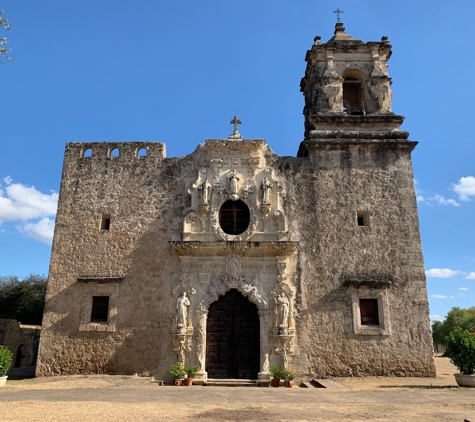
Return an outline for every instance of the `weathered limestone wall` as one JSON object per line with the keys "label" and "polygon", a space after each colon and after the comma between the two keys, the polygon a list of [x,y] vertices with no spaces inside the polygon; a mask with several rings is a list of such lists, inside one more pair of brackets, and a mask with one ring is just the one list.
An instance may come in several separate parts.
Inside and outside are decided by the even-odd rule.
{"label": "weathered limestone wall", "polygon": [[[171,327],[175,327],[176,296],[173,292],[183,263],[188,262],[191,266],[187,273],[197,294],[191,299],[195,332],[186,359],[187,363],[197,364],[200,329],[195,313],[211,288],[210,271],[224,272],[230,244],[214,237],[216,252],[202,251],[192,259],[172,254],[169,241],[183,241],[183,222],[192,205],[187,193],[202,168],[210,169],[212,165],[208,145],[200,145],[194,153],[185,157],[165,159],[163,143],[123,143],[67,144],[51,263],[37,375],[93,373],[152,373],[167,380],[166,370],[178,359]],[[307,158],[278,157],[266,146],[262,165],[273,169],[275,180],[282,180],[283,208],[291,241],[300,242],[297,251],[290,256],[287,266],[291,289],[296,291],[292,312],[296,336],[289,351],[289,366],[304,376],[395,375],[435,376],[428,316],[428,307],[410,155],[413,145],[381,142],[364,146],[348,140],[317,142]],[[280,272],[275,256],[266,255],[259,264],[249,250],[243,252],[243,270],[253,273],[257,297],[266,299],[269,310],[261,313],[261,324],[267,332],[261,337],[261,373],[264,368],[262,347],[266,347],[267,364],[281,364],[283,357],[274,353],[276,334],[272,332],[272,320],[276,306],[271,291]],[[385,326],[380,332],[355,329],[355,296],[369,290],[380,298]],[[105,325],[92,324],[87,319],[90,312],[88,299],[97,294],[111,294],[111,321]],[[365,227],[356,226],[357,210],[367,210],[369,224]],[[102,213],[111,216],[110,230],[100,230]],[[144,145],[148,151],[148,157],[136,157],[134,152]],[[108,151],[116,146],[120,149],[120,157],[108,157]],[[81,151],[92,146],[93,157],[81,157]],[[259,219],[256,236],[266,239]],[[196,239],[213,233],[191,233]],[[256,242],[255,248],[263,248],[263,243]]]}
{"label": "weathered limestone wall", "polygon": [[[173,159],[164,159],[164,145],[160,143],[113,143],[77,144],[69,143],[66,148],[45,310],[37,375],[89,373],[131,373],[155,370],[163,374],[176,359],[169,351],[170,336],[173,314],[169,304],[171,288],[168,282],[170,272],[177,264],[177,258],[171,256],[168,241],[179,234],[185,204],[183,178],[194,164],[191,156]],[[84,298],[93,293],[103,291],[102,282],[77,283],[77,277],[105,277],[107,287],[117,289],[115,309],[115,331],[78,331],[87,305]],[[101,214],[111,214],[110,231],[100,230]],[[136,149],[145,146],[148,151],[147,157],[135,157]],[[92,147],[94,156],[80,158],[82,149]],[[108,150],[114,147],[120,148],[120,157],[108,157]],[[113,278],[112,284],[106,281]]]}
{"label": "weathered limestone wall", "polygon": [[[371,146],[333,140],[318,143],[307,159],[278,158],[278,166],[286,172],[289,194],[285,204],[291,226],[292,240],[300,240],[298,270],[293,279],[298,288],[296,321],[300,354],[293,363],[301,371],[321,377],[332,376],[388,375],[409,376],[435,376],[429,320],[428,304],[410,152],[413,146],[375,144]],[[392,281],[386,291],[391,335],[356,335],[353,327],[351,292],[347,280],[356,280],[357,285],[371,279],[376,286],[381,281]],[[367,210],[370,224],[366,227],[357,226],[356,214],[358,210]]]}

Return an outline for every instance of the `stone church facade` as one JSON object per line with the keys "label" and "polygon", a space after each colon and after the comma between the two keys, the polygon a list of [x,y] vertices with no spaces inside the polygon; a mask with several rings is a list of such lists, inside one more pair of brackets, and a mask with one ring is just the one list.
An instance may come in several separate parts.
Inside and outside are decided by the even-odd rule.
{"label": "stone church facade", "polygon": [[197,383],[223,378],[255,379],[264,386],[270,381],[269,365],[279,365],[295,370],[300,378],[374,375],[435,376],[427,295],[411,159],[416,142],[408,141],[408,133],[398,130],[404,118],[391,112],[391,80],[386,69],[392,48],[385,36],[381,41],[365,43],[346,34],[342,23],[337,23],[334,36],[325,44],[318,36],[306,56],[307,68],[300,85],[305,98],[305,137],[295,158],[277,156],[263,139],[245,139],[240,135],[236,116],[232,121],[235,131],[226,139],[208,139],[189,156],[165,158],[165,145],[158,142],[134,142],[68,143],[66,148],[37,369],[37,375],[112,373],[116,374],[149,373],[166,380],[168,367],[177,361],[198,366]]}

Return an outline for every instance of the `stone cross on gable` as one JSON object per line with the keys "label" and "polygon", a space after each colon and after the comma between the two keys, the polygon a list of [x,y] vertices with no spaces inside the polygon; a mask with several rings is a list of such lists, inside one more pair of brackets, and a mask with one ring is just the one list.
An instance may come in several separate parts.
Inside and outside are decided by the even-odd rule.
{"label": "stone cross on gable", "polygon": [[242,139],[242,136],[239,134],[238,129],[238,125],[242,123],[241,120],[239,120],[237,116],[234,116],[234,119],[229,122],[234,125],[234,129],[233,134],[232,134],[227,138],[230,139]]}

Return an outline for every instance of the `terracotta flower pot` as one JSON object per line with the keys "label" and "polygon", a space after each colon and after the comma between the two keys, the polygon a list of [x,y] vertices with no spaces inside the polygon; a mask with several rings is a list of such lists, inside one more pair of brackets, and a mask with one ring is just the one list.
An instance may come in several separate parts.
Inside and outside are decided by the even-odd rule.
{"label": "terracotta flower pot", "polygon": [[192,386],[194,378],[185,378],[184,383],[185,386]]}
{"label": "terracotta flower pot", "polygon": [[176,379],[173,381],[175,386],[181,386],[182,384],[182,380],[178,379]]}
{"label": "terracotta flower pot", "polygon": [[280,383],[280,379],[276,378],[273,378],[271,381],[271,386],[274,387],[279,387]]}
{"label": "terracotta flower pot", "polygon": [[455,377],[456,381],[459,386],[467,387],[471,387],[475,388],[475,374],[473,374],[467,375],[458,373],[453,375],[455,375]]}
{"label": "terracotta flower pot", "polygon": [[294,386],[294,381],[292,380],[288,380],[290,381],[285,381],[285,384],[284,384],[286,388],[293,388]]}

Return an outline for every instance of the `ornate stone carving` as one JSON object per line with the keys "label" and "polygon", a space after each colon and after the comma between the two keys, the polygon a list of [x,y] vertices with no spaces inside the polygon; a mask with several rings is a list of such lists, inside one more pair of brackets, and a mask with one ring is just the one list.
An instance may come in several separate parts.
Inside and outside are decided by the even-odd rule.
{"label": "ornate stone carving", "polygon": [[219,211],[221,204],[227,200],[227,194],[221,201],[221,203],[213,202],[213,209],[210,216],[210,221],[211,227],[218,239],[230,241],[242,241],[250,239],[255,232],[258,224],[257,209],[255,203],[252,199],[252,197],[246,196],[242,196],[240,199],[248,206],[250,213],[250,222],[248,227],[245,232],[239,235],[234,235],[228,234],[223,231],[220,226],[219,219]]}
{"label": "ornate stone carving", "polygon": [[194,329],[190,328],[182,333],[177,333],[176,330],[172,330],[174,335],[173,338],[173,349],[177,355],[177,360],[184,365],[185,363],[185,355],[191,351],[192,347],[192,333]]}
{"label": "ornate stone carving", "polygon": [[178,298],[176,304],[176,311],[177,329],[179,334],[184,334],[186,331],[189,324],[188,320],[189,316],[188,309],[191,304],[189,300],[186,296],[186,292],[182,292]]}
{"label": "ornate stone carving", "polygon": [[268,177],[264,177],[264,179],[261,185],[261,196],[262,204],[270,204],[270,191],[273,187],[274,185],[269,181]]}
{"label": "ornate stone carving", "polygon": [[239,291],[246,297],[248,297],[251,302],[256,304],[259,310],[266,311],[268,306],[267,303],[258,291],[257,287],[251,283],[253,282],[254,276],[247,276],[241,275],[237,277],[230,277],[226,274],[216,274],[211,279],[211,283],[210,290],[207,296],[206,295],[200,303],[198,310],[207,311],[210,304],[218,299],[220,295],[224,295],[230,288],[235,288]]}
{"label": "ornate stone carving", "polygon": [[211,193],[212,188],[210,183],[206,180],[198,186],[199,203],[201,208],[204,204],[206,207],[209,203],[209,200]]}
{"label": "ornate stone carving", "polygon": [[236,170],[237,169],[234,169],[226,176],[228,180],[228,190],[227,192],[231,200],[235,201],[239,199],[239,181],[240,179]]}
{"label": "ornate stone carving", "polygon": [[207,316],[208,312],[206,311],[196,310],[197,320],[197,334],[196,338],[197,342],[196,349],[196,354],[198,365],[200,368],[200,372],[205,372],[206,347],[206,332]]}
{"label": "ornate stone carving", "polygon": [[196,231],[199,219],[198,216],[195,211],[191,210],[192,211],[189,211],[185,217],[184,222],[183,229],[183,233],[186,234],[193,233],[191,232]]}
{"label": "ornate stone carving", "polygon": [[279,328],[279,334],[286,334],[287,330],[289,326],[289,316],[290,304],[289,300],[284,293],[285,292],[280,292],[276,299],[277,311],[277,324],[276,324]]}
{"label": "ornate stone carving", "polygon": [[241,257],[234,253],[228,257],[226,261],[227,261],[227,270],[229,277],[237,279],[241,273]]}

